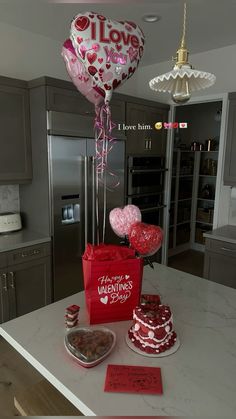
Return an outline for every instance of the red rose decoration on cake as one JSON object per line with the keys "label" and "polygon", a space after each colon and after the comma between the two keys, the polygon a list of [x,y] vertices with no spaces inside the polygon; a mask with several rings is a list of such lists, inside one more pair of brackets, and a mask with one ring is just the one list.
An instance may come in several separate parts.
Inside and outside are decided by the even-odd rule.
{"label": "red rose decoration on cake", "polygon": [[158,226],[144,223],[140,222],[135,222],[132,226],[129,233],[129,241],[132,247],[142,256],[150,256],[154,254],[158,251],[161,246],[163,239],[163,233],[162,229]]}

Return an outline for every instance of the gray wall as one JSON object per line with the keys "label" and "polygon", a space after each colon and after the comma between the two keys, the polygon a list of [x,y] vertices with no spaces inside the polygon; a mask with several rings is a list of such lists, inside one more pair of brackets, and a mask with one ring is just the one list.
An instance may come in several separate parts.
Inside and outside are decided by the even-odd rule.
{"label": "gray wall", "polygon": [[19,212],[20,210],[19,188],[19,185],[0,185],[0,213],[9,212]]}

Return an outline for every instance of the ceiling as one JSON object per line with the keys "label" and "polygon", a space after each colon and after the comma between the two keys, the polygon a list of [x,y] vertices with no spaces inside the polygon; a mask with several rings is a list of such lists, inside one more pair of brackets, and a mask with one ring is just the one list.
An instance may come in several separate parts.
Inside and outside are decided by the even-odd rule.
{"label": "ceiling", "polygon": [[[113,19],[134,21],[141,26],[146,36],[146,48],[141,65],[148,65],[159,62],[170,60],[175,53],[180,39],[182,28],[183,0],[161,0],[151,1],[129,0],[117,2],[89,3],[83,4],[75,0],[71,1],[15,0],[0,1],[0,21],[53,39],[62,43],[69,35],[70,22],[75,14],[90,10],[99,12]],[[236,9],[236,0],[188,0],[187,35],[187,44],[191,54],[211,50],[229,45],[236,44],[236,31],[235,27]],[[153,13],[160,15],[162,20],[153,24],[142,22],[142,15]]]}

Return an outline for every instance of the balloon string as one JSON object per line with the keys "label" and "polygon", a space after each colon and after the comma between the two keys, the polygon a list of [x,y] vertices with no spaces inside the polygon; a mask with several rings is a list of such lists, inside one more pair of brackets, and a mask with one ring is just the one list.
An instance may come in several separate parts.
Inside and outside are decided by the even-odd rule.
{"label": "balloon string", "polygon": [[[103,214],[102,229],[102,241],[105,242],[106,226],[107,204],[107,190],[111,191],[120,184],[119,177],[113,172],[109,170],[108,165],[108,155],[111,151],[115,143],[115,138],[113,138],[111,134],[113,129],[116,125],[112,122],[111,117],[111,113],[109,104],[105,104],[100,107],[98,105],[96,108],[95,127],[96,149],[96,213],[97,235],[97,241],[99,244],[100,238],[99,211],[99,201],[102,198],[102,207],[100,210]],[[110,188],[107,187],[108,181],[108,175],[112,180]],[[99,189],[99,184],[101,184],[103,188]]]}

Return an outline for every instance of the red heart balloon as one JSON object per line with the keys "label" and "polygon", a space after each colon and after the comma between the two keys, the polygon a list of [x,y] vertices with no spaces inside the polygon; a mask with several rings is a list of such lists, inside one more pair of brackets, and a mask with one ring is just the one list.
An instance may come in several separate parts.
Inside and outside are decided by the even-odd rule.
{"label": "red heart balloon", "polygon": [[150,256],[154,254],[158,251],[161,246],[163,238],[163,233],[162,229],[158,226],[144,223],[140,222],[136,222],[131,228],[129,234],[129,241],[132,247],[142,256]]}

